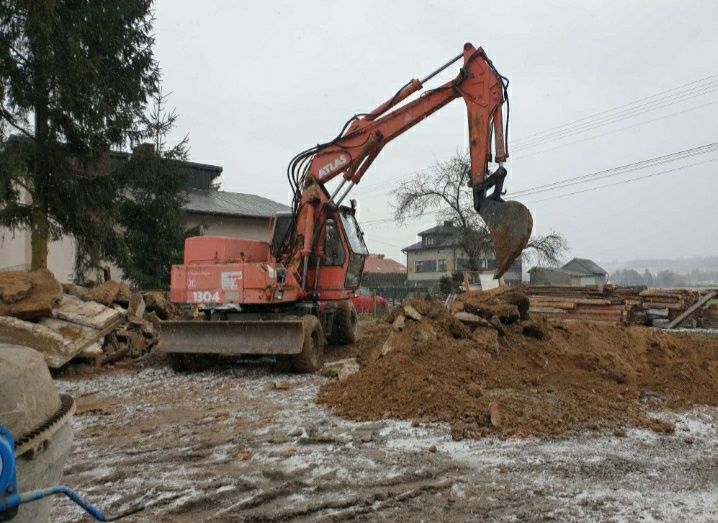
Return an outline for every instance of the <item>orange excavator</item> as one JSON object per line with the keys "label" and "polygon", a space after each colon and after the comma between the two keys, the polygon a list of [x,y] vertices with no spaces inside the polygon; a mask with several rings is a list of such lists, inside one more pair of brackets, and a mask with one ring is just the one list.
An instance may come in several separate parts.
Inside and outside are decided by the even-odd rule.
{"label": "orange excavator", "polygon": [[[184,264],[172,266],[170,298],[173,303],[200,305],[206,321],[169,321],[163,323],[163,347],[176,369],[195,368],[205,354],[272,355],[301,372],[313,372],[321,366],[324,343],[341,344],[354,342],[357,334],[357,316],[350,299],[360,282],[367,251],[362,232],[355,217],[356,203],[343,204],[353,187],[357,186],[385,145],[452,101],[462,97],[467,106],[471,168],[469,185],[473,193],[474,207],[486,224],[494,244],[497,264],[496,278],[500,277],[525,248],[532,230],[532,216],[520,202],[502,200],[506,172],[508,117],[508,80],[497,71],[483,49],[466,43],[461,53],[421,80],[413,79],[373,111],[352,116],[335,139],[301,152],[290,161],[286,174],[294,194],[290,213],[272,219],[271,242],[215,236],[190,237],[185,241]],[[402,104],[430,79],[463,58],[463,64],[456,78]],[[493,172],[488,171],[492,158],[498,166]]]}

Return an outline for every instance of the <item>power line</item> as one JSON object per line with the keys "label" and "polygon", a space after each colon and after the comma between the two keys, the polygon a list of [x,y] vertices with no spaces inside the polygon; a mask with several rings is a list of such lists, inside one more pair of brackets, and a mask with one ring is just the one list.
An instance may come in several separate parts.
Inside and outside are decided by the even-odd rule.
{"label": "power line", "polygon": [[707,107],[713,105],[718,104],[717,100],[691,107],[665,115],[639,122],[635,124],[623,127],[577,140],[557,145],[553,147],[512,157],[516,160],[534,156],[558,149],[596,139],[602,137],[607,136],[644,125],[689,112]]}
{"label": "power line", "polygon": [[654,101],[647,105],[635,107],[624,112],[608,115],[599,119],[576,125],[568,126],[563,129],[525,141],[511,143],[514,150],[522,150],[538,146],[548,142],[562,139],[568,136],[587,132],[597,128],[609,125],[650,112],[658,110],[676,103],[681,103],[691,99],[718,91],[718,83],[690,93],[678,93],[670,97]]}
{"label": "power line", "polygon": [[646,97],[639,98],[627,103],[597,112],[575,120],[536,132],[526,136],[517,138],[514,143],[518,144],[522,142],[527,141],[539,136],[576,124],[594,119],[597,117],[629,107],[656,98],[699,84],[704,83],[712,84],[718,77],[718,73],[707,76],[654,94]]}
{"label": "power line", "polygon": [[[529,188],[512,194],[511,198],[530,196],[541,192],[552,191],[575,185],[594,182],[598,180],[629,173],[700,155],[718,150],[718,142],[709,144],[641,161],[587,174]],[[578,194],[592,190],[659,175],[718,160],[717,158],[655,173],[607,185],[566,194],[567,195]],[[380,224],[394,221],[393,217],[365,221],[361,224]],[[407,220],[416,219],[438,211],[429,211],[406,217]]]}
{"label": "power line", "polygon": [[653,158],[600,171],[566,179],[514,192],[511,197],[520,197],[574,185],[593,181],[655,166],[676,161],[694,156],[705,154],[718,150],[718,142]]}
{"label": "power line", "polygon": [[633,182],[669,173],[683,170],[689,168],[713,162],[718,161],[718,158],[713,158],[703,161],[666,170],[638,177],[590,188],[540,199],[536,200],[530,200],[523,203],[535,203],[584,193]]}

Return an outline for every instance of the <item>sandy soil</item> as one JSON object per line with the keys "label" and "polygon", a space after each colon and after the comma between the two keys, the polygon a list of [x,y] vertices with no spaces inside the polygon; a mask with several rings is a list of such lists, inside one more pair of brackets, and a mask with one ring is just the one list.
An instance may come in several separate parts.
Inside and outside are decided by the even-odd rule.
{"label": "sandy soil", "polygon": [[[76,488],[109,512],[126,508],[138,500],[147,504],[146,511],[125,521],[265,521],[269,520],[330,521],[353,519],[409,521],[459,520],[464,521],[491,520],[712,521],[718,520],[718,409],[704,407],[681,413],[653,413],[676,423],[676,433],[664,436],[641,428],[614,433],[589,432],[565,438],[451,440],[448,425],[436,424],[413,427],[406,421],[351,422],[333,415],[313,400],[326,377],[280,374],[271,363],[261,361],[234,365],[194,374],[179,374],[162,367],[58,379],[58,388],[75,396],[79,407],[72,423],[76,431],[74,449],[65,469],[64,482]],[[76,506],[59,499],[54,503],[51,521],[64,522],[83,520]]]}

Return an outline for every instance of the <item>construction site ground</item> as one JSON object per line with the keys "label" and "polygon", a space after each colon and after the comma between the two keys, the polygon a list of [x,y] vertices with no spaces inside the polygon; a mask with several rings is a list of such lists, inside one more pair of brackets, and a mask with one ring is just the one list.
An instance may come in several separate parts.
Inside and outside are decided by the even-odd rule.
{"label": "construction site ground", "polygon": [[[556,437],[453,439],[448,424],[420,424],[390,419],[358,423],[337,416],[315,401],[318,390],[330,378],[281,373],[270,360],[226,362],[210,370],[188,374],[176,373],[160,362],[146,368],[79,372],[56,379],[59,390],[74,395],[78,407],[74,417],[75,443],[63,479],[111,513],[141,501],[147,509],[127,521],[337,521],[355,519],[407,521],[461,520],[468,521],[493,520],[714,521],[718,518],[718,408],[697,406],[687,411],[653,411],[652,415],[675,423],[675,432],[666,434],[634,427],[619,431],[588,431]],[[79,521],[82,516],[74,505],[59,499],[53,506],[51,521]],[[328,349],[329,359],[360,353],[364,344],[374,344],[372,330],[363,325],[360,343],[343,349]]]}

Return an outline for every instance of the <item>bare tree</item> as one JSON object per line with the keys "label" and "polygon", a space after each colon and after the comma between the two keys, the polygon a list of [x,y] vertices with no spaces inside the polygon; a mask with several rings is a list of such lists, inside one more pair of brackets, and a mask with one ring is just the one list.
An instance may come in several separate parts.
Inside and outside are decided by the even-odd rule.
{"label": "bare tree", "polygon": [[[468,184],[470,176],[470,160],[467,154],[458,153],[447,161],[439,161],[426,171],[418,173],[413,179],[403,182],[393,192],[394,219],[403,224],[409,219],[431,212],[435,214],[440,221],[452,221],[459,230],[459,243],[468,256],[470,270],[479,270],[481,260],[493,253],[493,245],[488,230],[473,206],[473,196]],[[531,238],[522,256],[527,260],[534,259],[540,264],[557,265],[567,250],[566,240],[558,233],[553,232],[544,236],[536,235]]]}

